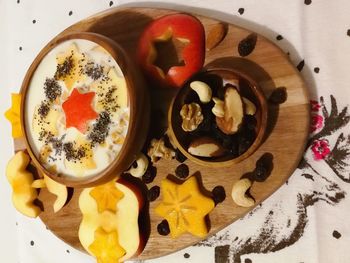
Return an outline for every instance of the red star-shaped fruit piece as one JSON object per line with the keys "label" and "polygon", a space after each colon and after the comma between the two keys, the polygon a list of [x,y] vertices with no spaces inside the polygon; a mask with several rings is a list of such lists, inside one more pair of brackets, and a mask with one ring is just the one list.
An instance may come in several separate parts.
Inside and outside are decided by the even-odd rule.
{"label": "red star-shaped fruit piece", "polygon": [[97,119],[98,115],[94,110],[91,105],[93,99],[95,95],[95,92],[81,93],[75,88],[71,94],[68,98],[62,105],[62,107],[65,113],[66,119],[66,128],[73,127],[77,128],[81,133],[85,133],[87,129],[87,121]]}

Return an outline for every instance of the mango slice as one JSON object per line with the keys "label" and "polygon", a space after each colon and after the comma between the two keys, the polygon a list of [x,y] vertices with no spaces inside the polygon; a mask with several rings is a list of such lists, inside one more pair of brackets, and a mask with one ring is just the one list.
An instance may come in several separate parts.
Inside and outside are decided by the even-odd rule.
{"label": "mango slice", "polygon": [[14,138],[18,138],[23,137],[23,135],[20,120],[20,112],[21,98],[21,94],[17,94],[13,93],[12,95],[11,93],[11,99],[12,103],[11,108],[6,111],[5,114],[6,119],[11,123],[12,127],[12,137]]}
{"label": "mango slice", "polygon": [[57,125],[58,121],[62,114],[59,110],[51,108],[50,109],[47,115],[43,118],[40,117],[38,113],[39,106],[35,107],[35,111],[32,126],[33,124],[33,130],[36,135],[40,135],[43,132],[53,135],[57,135],[58,133]]}
{"label": "mango slice", "polygon": [[117,231],[113,231],[109,233],[105,231],[100,226],[95,232],[95,238],[93,243],[88,247],[92,253],[96,258],[98,263],[112,263],[119,262],[119,259],[125,255],[125,251],[120,245],[118,241],[118,236]]}
{"label": "mango slice", "polygon": [[8,180],[12,187],[13,192],[12,195],[12,200],[15,207],[18,211],[25,215],[29,217],[36,217],[40,214],[41,210],[38,206],[34,205],[33,202],[38,196],[36,189],[32,187],[33,180],[33,176],[31,172],[26,171],[26,166],[27,167],[30,161],[29,156],[22,151],[18,151],[15,155],[8,163],[6,170],[6,176]]}
{"label": "mango slice", "polygon": [[210,198],[203,195],[200,191],[199,185],[196,177],[194,175],[180,185],[168,179],[163,179],[161,185],[162,201],[155,209],[156,213],[167,220],[169,224],[171,236],[173,238],[178,238],[182,233],[188,232],[199,237],[204,237],[207,235],[208,231],[205,221],[205,217],[214,207],[214,201]]}
{"label": "mango slice", "polygon": [[112,181],[111,182],[98,186],[91,190],[90,194],[95,200],[97,204],[99,214],[106,210],[109,210],[113,212],[116,212],[117,207],[117,203],[123,198],[124,194],[116,188],[115,183],[116,182]]}
{"label": "mango slice", "polygon": [[56,80],[63,80],[68,90],[71,90],[74,84],[80,82],[85,79],[85,75],[80,73],[81,68],[83,68],[86,63],[87,59],[86,59],[84,54],[80,53],[80,52],[76,44],[72,44],[67,50],[66,52],[57,55],[56,60],[58,64],[57,69],[55,76]]}
{"label": "mango slice", "polygon": [[98,80],[91,85],[91,90],[94,90],[96,93],[97,102],[96,103],[96,110],[99,112],[105,111],[107,109],[111,109],[112,111],[116,111],[117,107],[127,107],[127,101],[128,103],[127,95],[127,91],[126,82],[124,77],[118,75],[116,68],[110,68],[107,74],[107,78],[103,79],[102,81]]}

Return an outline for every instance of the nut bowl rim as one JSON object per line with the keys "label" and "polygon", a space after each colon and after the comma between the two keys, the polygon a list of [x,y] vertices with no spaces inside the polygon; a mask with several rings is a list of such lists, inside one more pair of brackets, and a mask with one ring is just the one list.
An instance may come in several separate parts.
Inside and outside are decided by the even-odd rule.
{"label": "nut bowl rim", "polygon": [[[267,123],[268,115],[268,108],[266,99],[264,94],[260,86],[257,81],[255,81],[253,77],[237,69],[231,67],[221,66],[216,66],[214,67],[205,67],[202,71],[198,72],[186,81],[183,86],[177,93],[173,98],[170,105],[168,113],[168,129],[170,138],[183,155],[184,155],[190,160],[199,165],[209,167],[216,168],[225,167],[229,167],[239,163],[246,159],[250,156],[260,147],[265,135]],[[224,71],[235,74],[239,77],[245,79],[249,84],[256,98],[260,105],[261,114],[260,121],[260,125],[255,139],[252,145],[242,154],[234,158],[226,160],[206,160],[195,156],[191,154],[185,149],[180,141],[177,136],[173,128],[174,121],[173,120],[173,109],[176,102],[184,86],[194,77],[199,74],[204,73],[209,73],[217,71]]]}

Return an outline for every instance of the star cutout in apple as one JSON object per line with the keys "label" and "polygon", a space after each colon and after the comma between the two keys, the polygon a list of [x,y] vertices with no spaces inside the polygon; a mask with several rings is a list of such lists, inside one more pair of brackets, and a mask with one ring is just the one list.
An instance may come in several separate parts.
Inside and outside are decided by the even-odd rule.
{"label": "star cutout in apple", "polygon": [[99,116],[92,107],[92,101],[95,95],[95,92],[81,93],[75,88],[71,94],[68,98],[62,105],[62,107],[65,113],[66,119],[66,128],[74,127],[84,134],[87,129],[87,122],[95,119]]}

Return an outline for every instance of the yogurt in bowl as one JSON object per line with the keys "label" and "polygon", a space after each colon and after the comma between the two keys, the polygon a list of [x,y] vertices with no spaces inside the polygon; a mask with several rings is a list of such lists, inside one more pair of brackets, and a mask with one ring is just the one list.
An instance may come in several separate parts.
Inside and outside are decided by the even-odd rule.
{"label": "yogurt in bowl", "polygon": [[[126,76],[121,67],[125,66],[125,61],[117,58],[99,42],[81,38],[69,38],[57,44],[43,56],[36,66],[27,82],[23,105],[23,125],[29,150],[44,171],[57,178],[63,177],[69,181],[77,181],[81,179],[94,177],[105,173],[111,165],[115,164],[125,145],[129,133],[132,110],[132,99],[129,93],[132,86],[140,86],[133,83],[139,81],[139,76]],[[124,170],[128,166],[124,164]],[[136,91],[132,89],[132,93]]]}

